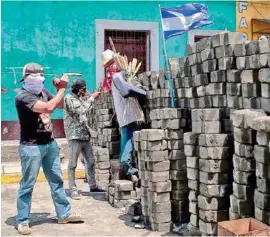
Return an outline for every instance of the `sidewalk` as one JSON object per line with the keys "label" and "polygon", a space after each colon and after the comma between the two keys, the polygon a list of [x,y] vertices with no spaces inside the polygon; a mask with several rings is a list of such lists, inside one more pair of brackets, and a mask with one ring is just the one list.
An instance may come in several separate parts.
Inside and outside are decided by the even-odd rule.
{"label": "sidewalk", "polygon": [[[89,186],[80,180],[76,182],[78,187],[83,193],[83,199],[79,201],[71,200],[72,207],[72,211],[82,215],[85,219],[85,223],[81,224],[75,224],[59,225],[56,221],[54,208],[48,184],[44,182],[37,183],[34,189],[32,204],[31,217],[32,235],[35,236],[125,236],[161,236],[162,232],[154,232],[144,229],[135,229],[134,225],[131,221],[131,216],[126,215],[122,210],[111,207],[107,201],[105,201],[105,194],[89,196]],[[13,236],[18,235],[16,230],[14,229],[16,212],[16,201],[18,188],[18,184],[12,184],[8,185],[2,185],[2,202],[1,209],[2,213],[1,218],[1,232],[2,236]],[[67,187],[67,182],[65,182],[65,187]]]}

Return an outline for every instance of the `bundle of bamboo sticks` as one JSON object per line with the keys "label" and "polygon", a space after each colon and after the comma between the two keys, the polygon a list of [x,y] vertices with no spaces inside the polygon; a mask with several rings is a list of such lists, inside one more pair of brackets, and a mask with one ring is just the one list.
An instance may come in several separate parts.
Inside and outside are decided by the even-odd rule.
{"label": "bundle of bamboo sticks", "polygon": [[116,51],[115,47],[111,38],[110,36],[109,38],[110,44],[112,48],[113,52],[114,50],[115,55],[114,57],[117,64],[120,69],[126,71],[127,75],[128,75],[127,82],[131,82],[131,80],[135,77],[141,66],[141,62],[138,63],[138,60],[135,58],[133,58],[131,62],[128,62],[128,59],[126,55],[122,56],[118,53]]}

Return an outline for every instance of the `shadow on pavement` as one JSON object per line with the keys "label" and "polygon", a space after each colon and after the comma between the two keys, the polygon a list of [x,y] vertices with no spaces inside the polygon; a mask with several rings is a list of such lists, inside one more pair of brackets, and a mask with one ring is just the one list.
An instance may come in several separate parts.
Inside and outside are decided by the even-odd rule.
{"label": "shadow on pavement", "polygon": [[[34,213],[30,214],[30,226],[34,226],[39,225],[46,223],[53,223],[57,224],[57,218],[53,218],[49,217],[51,214],[46,212],[44,213]],[[16,227],[17,225],[16,220],[16,216],[12,217],[10,217],[4,222],[8,225]]]}

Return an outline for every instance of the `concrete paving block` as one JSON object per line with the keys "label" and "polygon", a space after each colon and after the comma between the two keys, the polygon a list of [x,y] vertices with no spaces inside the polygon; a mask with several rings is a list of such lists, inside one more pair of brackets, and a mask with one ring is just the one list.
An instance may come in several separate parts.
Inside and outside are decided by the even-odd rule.
{"label": "concrete paving block", "polygon": [[254,212],[254,206],[253,197],[252,197],[248,200],[241,199],[237,199],[235,196],[231,195],[230,196],[230,203],[231,211],[235,213],[239,213],[241,215],[246,215],[246,216],[250,215],[252,216]]}
{"label": "concrete paving block", "polygon": [[188,55],[189,55],[193,54],[197,52],[196,50],[197,48],[197,44],[195,43],[191,44],[187,44],[186,49]]}
{"label": "concrete paving block", "polygon": [[171,211],[171,202],[150,202],[149,207],[150,214],[151,213],[166,213]]}
{"label": "concrete paving block", "polygon": [[213,48],[214,46],[214,48],[219,46],[224,45],[224,33],[220,33],[213,36],[211,36],[212,46]]}
{"label": "concrete paving block", "polygon": [[202,72],[204,73],[208,73],[216,70],[217,68],[217,60],[215,59],[211,60],[208,60],[203,62],[202,65]]}
{"label": "concrete paving block", "polygon": [[206,49],[211,49],[212,47],[212,43],[210,39],[211,38],[204,38],[200,40],[197,44],[197,52],[201,52]]}
{"label": "concrete paving block", "polygon": [[233,51],[235,57],[245,56],[246,54],[246,48],[245,44],[241,43],[237,44],[234,44]]}
{"label": "concrete paving block", "polygon": [[200,171],[199,174],[199,179],[201,183],[212,185],[213,184],[225,184],[229,183],[229,177],[228,173],[209,173]]}
{"label": "concrete paving block", "polygon": [[227,198],[219,197],[206,197],[202,195],[199,195],[198,198],[198,207],[203,210],[226,210],[229,206],[230,205]]}
{"label": "concrete paving block", "polygon": [[239,108],[243,108],[243,98],[239,96],[235,96],[227,95],[227,104],[228,108],[234,108],[232,109]]}
{"label": "concrete paving block", "polygon": [[244,70],[246,67],[246,57],[237,57],[236,60],[236,68],[239,70]]}
{"label": "concrete paving block", "polygon": [[256,55],[247,56],[246,59],[246,69],[259,69],[263,67],[267,66],[268,58],[268,54],[258,54]]}
{"label": "concrete paving block", "polygon": [[183,140],[184,133],[183,129],[179,129],[181,130],[165,130],[165,135],[166,139],[171,140]]}
{"label": "concrete paving block", "polygon": [[161,129],[144,129],[140,131],[140,140],[149,141],[159,141],[164,139],[165,137],[165,131]]}
{"label": "concrete paving block", "polygon": [[170,179],[173,180],[180,180],[178,181],[183,180],[187,180],[187,173],[186,171],[170,170]]}
{"label": "concrete paving block", "polygon": [[184,144],[187,145],[197,145],[198,143],[198,134],[190,132],[186,132],[188,133],[184,133]]}
{"label": "concrete paving block", "polygon": [[261,178],[257,177],[257,187],[258,191],[266,194],[270,194],[270,179]]}
{"label": "concrete paving block", "polygon": [[199,170],[203,172],[210,173],[224,173],[228,172],[230,163],[229,165],[229,163],[228,160],[212,160],[200,159],[199,162]]}
{"label": "concrete paving block", "polygon": [[241,72],[240,70],[232,69],[230,70],[228,70],[226,71],[227,79],[228,82],[237,83],[241,82],[241,77],[240,79]]}
{"label": "concrete paving block", "polygon": [[148,200],[151,200],[153,202],[169,202],[170,200],[170,192],[164,193],[160,193],[148,191]]}
{"label": "concrete paving block", "polygon": [[199,147],[195,145],[184,145],[184,153],[186,157],[198,156],[196,155],[198,155]]}
{"label": "concrete paving block", "polygon": [[194,82],[192,83],[194,87],[203,86],[208,84],[209,82],[209,80],[207,74],[199,74],[194,76],[192,81]]}
{"label": "concrete paving block", "polygon": [[147,169],[150,171],[155,172],[166,171],[170,170],[170,161],[168,160],[164,161],[158,162],[147,162]]}
{"label": "concrete paving block", "polygon": [[172,189],[171,181],[169,180],[165,181],[161,181],[155,180],[154,182],[150,181],[148,184],[149,188],[149,190],[154,192],[161,193],[170,192]]}
{"label": "concrete paving block", "polygon": [[255,173],[251,171],[252,172],[247,172],[239,171],[235,169],[234,168],[233,174],[233,178],[235,183],[244,185],[248,185],[249,186],[254,187],[254,186],[256,182],[256,180]]}
{"label": "concrete paving block", "polygon": [[[213,95],[212,97],[211,95],[212,101],[212,106],[215,108],[222,108],[227,107],[227,100],[226,95]],[[226,87],[224,90],[226,94]]]}
{"label": "concrete paving block", "polygon": [[199,211],[198,206],[198,204],[194,202],[190,202],[189,205],[189,211],[192,215],[193,214],[197,215]]}
{"label": "concrete paving block", "polygon": [[192,157],[187,157],[186,162],[186,167],[196,169],[200,168],[199,167],[199,157],[194,156]]}
{"label": "concrete paving block", "polygon": [[197,87],[196,88],[196,92],[198,97],[202,97],[206,95],[206,86],[199,86]]}
{"label": "concrete paving block", "polygon": [[233,57],[222,57],[224,58],[219,58],[218,61],[218,69],[221,70],[226,70],[235,68],[235,63],[236,65],[235,58]]}
{"label": "concrete paving block", "polygon": [[211,83],[207,85],[206,84],[205,89],[206,95],[222,95],[226,94],[226,84],[224,83]]}
{"label": "concrete paving block", "polygon": [[188,66],[188,57],[186,56],[182,57],[179,58],[179,63],[180,67],[183,67]]}
{"label": "concrete paving block", "polygon": [[161,141],[142,141],[140,142],[140,146],[141,150],[150,151],[163,151],[167,149],[167,141],[163,140]]}
{"label": "concrete paving block", "polygon": [[171,199],[173,200],[177,200],[181,201],[189,199],[188,198],[188,196],[189,190],[185,190],[179,191],[173,190],[171,193]]}
{"label": "concrete paving block", "polygon": [[245,97],[249,98],[254,97],[260,97],[261,93],[261,86],[258,84],[241,83],[241,86],[242,96]]}
{"label": "concrete paving block", "polygon": [[211,83],[217,83],[226,82],[226,71],[217,70],[219,71],[214,71],[210,73],[210,79]]}
{"label": "concrete paving block", "polygon": [[270,130],[270,117],[268,116],[261,115],[263,116],[255,118],[254,118],[252,126],[253,129],[257,131],[261,131],[268,132],[269,134]]}
{"label": "concrete paving block", "polygon": [[241,199],[245,199],[245,200],[249,199],[249,197],[254,195],[254,186],[250,186],[241,184],[236,184],[238,183],[233,182],[233,194],[236,198]]}
{"label": "concrete paving block", "polygon": [[256,132],[254,130],[250,129],[240,128],[234,127],[234,137],[235,141],[240,142],[238,143],[250,144],[254,144],[256,140]]}
{"label": "concrete paving block", "polygon": [[260,178],[270,179],[270,166],[269,164],[265,164],[257,162],[256,163],[256,176]]}
{"label": "concrete paving block", "polygon": [[258,44],[259,52],[260,54],[269,53],[270,51],[270,43],[269,39],[264,39],[266,40],[258,40]]}
{"label": "concrete paving block", "polygon": [[270,142],[270,133],[269,133],[262,131],[258,131],[256,134],[256,140],[258,144],[258,145],[263,146],[268,146]]}
{"label": "concrete paving block", "polygon": [[211,108],[212,106],[212,97],[210,96],[203,96],[205,97],[200,97],[199,100],[199,108]]}
{"label": "concrete paving block", "polygon": [[[199,216],[197,215],[191,214],[190,217],[190,222],[192,226],[194,226],[194,230],[195,228],[196,230],[199,226]],[[190,226],[189,232],[191,229],[192,228],[193,230],[193,227],[191,227]],[[198,230],[197,230],[198,232],[200,231]]]}
{"label": "concrete paving block", "polygon": [[261,209],[270,211],[270,196],[269,194],[265,194],[261,192],[260,192],[257,190],[255,190],[254,195],[254,203],[256,207]]}
{"label": "concrete paving block", "polygon": [[167,213],[151,213],[150,216],[150,222],[159,223],[166,223],[171,221],[171,213],[169,212],[165,212]]}
{"label": "concrete paving block", "polygon": [[215,55],[217,59],[224,57],[233,57],[233,45],[221,45],[223,46],[216,47],[215,50]]}
{"label": "concrete paving block", "polygon": [[198,64],[197,56],[196,52],[195,54],[192,54],[188,55],[188,60],[189,66],[192,66],[196,64],[197,62]]}
{"label": "concrete paving block", "polygon": [[261,83],[261,93],[262,97],[266,98],[270,98],[270,83]]}
{"label": "concrete paving block", "polygon": [[187,164],[186,160],[174,160],[176,161],[171,161],[170,164],[170,169],[173,170],[177,170],[182,171],[186,170]]}
{"label": "concrete paving block", "polygon": [[215,51],[212,47],[211,49],[209,48],[202,50],[200,54],[201,61],[203,62],[207,60],[211,60],[215,58]]}
{"label": "concrete paving block", "polygon": [[221,210],[217,211],[211,210],[204,211],[206,210],[199,210],[199,215],[200,219],[204,220],[204,221],[212,223],[224,221],[228,220],[229,214],[227,210]]}
{"label": "concrete paving block", "polygon": [[246,53],[247,55],[251,55],[258,54],[259,52],[259,41],[250,41],[250,42],[246,44]]}
{"label": "concrete paving block", "polygon": [[180,191],[182,190],[186,190],[190,189],[188,187],[188,181],[186,180],[171,180],[172,186],[172,190],[176,190]]}
{"label": "concrete paving block", "polygon": [[258,77],[260,82],[270,83],[270,68],[262,68],[264,69],[260,69],[259,72]]}
{"label": "concrete paving block", "polygon": [[192,65],[191,68],[191,76],[193,76],[198,75],[202,73],[202,65],[200,64],[194,64],[196,65]]}
{"label": "concrete paving block", "polygon": [[169,154],[167,150],[163,151],[146,151],[143,153],[145,158],[145,161],[156,162],[160,162],[168,160],[169,156]]}
{"label": "concrete paving block", "polygon": [[221,131],[221,123],[218,121],[204,121],[203,124],[203,132],[209,134],[216,133],[220,133]]}
{"label": "concrete paving block", "polygon": [[216,147],[220,147],[227,146],[230,144],[231,144],[232,139],[232,135],[226,134],[200,134],[199,137],[199,145],[201,146]]}
{"label": "concrete paving block", "polygon": [[241,96],[242,94],[242,90],[241,83],[226,83],[226,94],[228,95],[237,96]]}
{"label": "concrete paving block", "polygon": [[268,146],[261,146],[255,145],[254,148],[254,157],[257,163],[258,162],[263,163],[265,164],[270,163],[270,150]]}
{"label": "concrete paving block", "polygon": [[260,208],[255,207],[255,218],[260,221],[266,224],[270,225],[270,211],[260,209]]}
{"label": "concrete paving block", "polygon": [[236,44],[240,44],[244,42],[243,39],[243,33],[241,32],[226,32],[224,35],[224,44],[227,45],[232,44],[232,45]]}
{"label": "concrete paving block", "polygon": [[206,235],[210,235],[212,236],[217,234],[217,223],[210,223],[204,222],[204,221],[200,219],[199,222],[199,228],[201,233]]}
{"label": "concrete paving block", "polygon": [[234,154],[233,157],[233,165],[235,170],[246,172],[254,171],[255,169],[255,160],[253,159],[249,159],[241,157],[238,156]]}
{"label": "concrete paving block", "polygon": [[[157,71],[153,71],[151,72],[150,81],[151,85],[153,89],[157,89],[159,87],[158,82],[159,84],[158,74],[160,73]],[[179,64],[176,71],[177,72],[176,77],[179,72]]]}
{"label": "concrete paving block", "polygon": [[171,224],[170,222],[166,223],[159,223],[151,222],[151,228],[153,231],[168,232],[169,232],[171,228]]}
{"label": "concrete paving block", "polygon": [[169,171],[161,171],[159,172],[149,172],[148,175],[149,181],[154,182],[164,182],[170,179],[170,175]]}
{"label": "concrete paving block", "polygon": [[200,184],[200,193],[205,196],[208,197],[226,197],[230,194],[231,190],[231,185],[227,184],[213,185],[209,185],[201,183]]}
{"label": "concrete paving block", "polygon": [[186,157],[183,150],[172,150],[171,152],[170,150],[169,156],[169,160],[182,160],[184,159],[185,161]]}
{"label": "concrete paving block", "polygon": [[214,159],[218,160],[223,159],[228,159],[230,157],[231,149],[228,147],[204,147],[200,146],[199,151],[199,155],[201,159]]}
{"label": "concrete paving block", "polygon": [[190,190],[188,198],[189,200],[189,202],[193,202],[197,203],[198,201],[198,199],[199,193],[193,190]]}
{"label": "concrete paving block", "polygon": [[199,181],[195,180],[193,180],[189,179],[188,182],[188,186],[190,190],[194,190],[199,192],[199,183],[200,185]]}
{"label": "concrete paving block", "polygon": [[168,149],[171,150],[180,150],[184,149],[184,145],[183,140],[169,140],[168,143]]}
{"label": "concrete paving block", "polygon": [[257,83],[258,81],[258,72],[254,70],[243,70],[240,76],[241,82],[242,83]]}
{"label": "concrete paving block", "polygon": [[193,180],[199,180],[199,170],[197,169],[187,168],[187,178]]}

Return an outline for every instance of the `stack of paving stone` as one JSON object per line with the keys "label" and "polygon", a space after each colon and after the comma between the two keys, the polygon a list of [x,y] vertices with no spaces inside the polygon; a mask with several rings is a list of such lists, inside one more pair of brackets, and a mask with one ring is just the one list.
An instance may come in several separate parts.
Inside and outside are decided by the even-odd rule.
{"label": "stack of paving stone", "polygon": [[165,78],[165,72],[161,70],[159,71],[155,71],[142,73],[138,75],[138,78],[143,87],[147,92],[146,100],[142,107],[143,107],[147,121],[150,121],[149,115],[151,110],[159,108],[164,108],[169,107],[171,106],[171,102],[169,86],[168,82]]}
{"label": "stack of paving stone", "polygon": [[227,220],[228,218],[228,211],[229,197],[231,190],[229,168],[231,164],[231,156],[230,152],[233,147],[229,145],[232,138],[227,134],[221,134],[221,126],[222,110],[218,109],[192,109],[192,133],[199,133],[199,170],[195,174],[195,178],[199,181],[200,193],[198,197],[199,217],[199,228],[203,235],[215,235],[217,232],[217,222]]}
{"label": "stack of paving stone", "polygon": [[193,227],[198,228],[199,226],[199,211],[198,206],[199,184],[199,169],[198,138],[198,134],[190,132],[186,132],[188,133],[184,133],[184,151],[186,158],[187,173],[188,181],[188,186],[190,190],[189,193],[189,211],[191,215],[190,216],[190,223]]}
{"label": "stack of paving stone", "polygon": [[[145,129],[134,133],[135,148],[139,153],[139,166],[140,170],[139,174],[142,182],[141,192],[142,212],[144,216],[147,225],[148,217],[153,231],[169,231],[171,223],[171,211],[170,194],[171,190],[170,171],[170,163],[168,159],[169,156],[168,151],[165,131],[162,129]],[[138,143],[140,147],[137,147]]]}
{"label": "stack of paving stone", "polygon": [[266,115],[262,112],[245,109],[236,111],[232,115],[232,120],[234,128],[234,144],[233,167],[234,167],[233,174],[233,193],[230,197],[230,220],[248,217],[252,217],[254,213],[254,190],[256,186],[255,173],[254,146],[256,138],[256,132],[252,128],[253,119],[259,116]]}
{"label": "stack of paving stone", "polygon": [[110,159],[109,152],[107,148],[104,148],[93,146],[93,153],[95,161],[95,175],[96,181],[98,186],[103,187],[107,187],[110,181]]}
{"label": "stack of paving stone", "polygon": [[189,221],[188,202],[188,187],[187,176],[186,159],[184,154],[184,150],[183,135],[185,131],[186,127],[186,119],[184,119],[186,116],[186,109],[177,109],[168,108],[164,109],[160,109],[152,110],[150,114],[151,124],[151,128],[162,129],[166,129],[166,139],[168,143],[169,156],[170,162],[170,177],[172,184],[171,200],[172,202],[172,221],[175,223],[183,223]]}
{"label": "stack of paving stone", "polygon": [[256,161],[257,188],[254,195],[255,213],[255,218],[269,225],[270,223],[270,171],[269,173],[270,167],[270,117],[265,116],[259,117],[254,119],[253,124],[253,129],[257,130],[256,140],[258,145],[255,145],[254,150],[254,157]]}
{"label": "stack of paving stone", "polygon": [[[268,113],[270,113],[270,68],[264,68],[259,70],[259,80],[261,83],[261,97],[262,95],[261,102],[261,108]],[[269,52],[268,66],[270,67],[270,54]],[[270,42],[269,44],[269,49],[270,47]]]}
{"label": "stack of paving stone", "polygon": [[125,180],[117,180],[115,181],[109,185],[108,190],[108,200],[109,202],[113,207],[120,208],[126,207],[129,203],[129,200],[134,199],[136,199],[136,193],[133,189],[133,184],[131,181]]}

